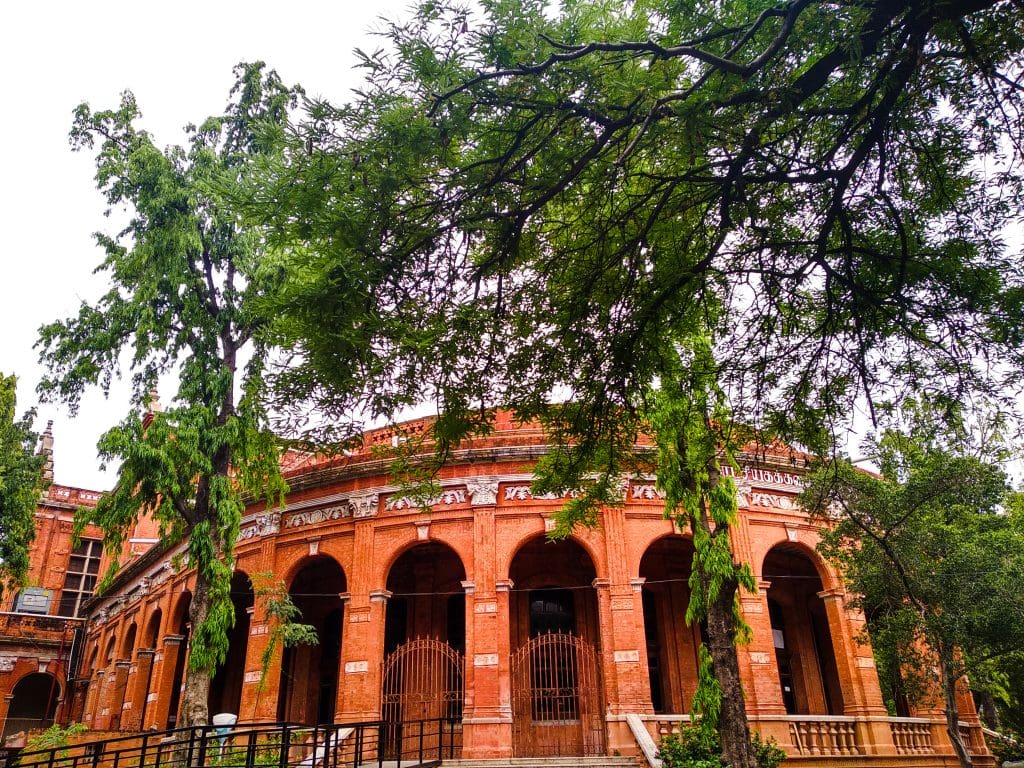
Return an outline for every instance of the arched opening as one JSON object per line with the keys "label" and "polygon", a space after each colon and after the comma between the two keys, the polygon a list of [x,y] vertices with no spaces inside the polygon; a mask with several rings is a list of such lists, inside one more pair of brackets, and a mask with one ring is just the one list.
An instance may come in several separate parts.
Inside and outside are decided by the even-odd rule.
{"label": "arched opening", "polygon": [[174,665],[171,692],[167,719],[165,727],[170,730],[176,726],[188,653],[188,643],[190,626],[189,611],[192,597],[190,592],[184,592],[179,599],[172,620],[172,633],[182,638],[178,646]]}
{"label": "arched opening", "polygon": [[[446,545],[434,541],[414,546],[398,557],[389,570],[386,587],[391,594],[386,605],[381,711],[383,719],[389,723],[446,718],[461,720],[464,700],[465,661],[465,596],[462,584],[466,577],[464,566],[457,553]],[[385,754],[397,757],[401,754],[401,730],[395,727],[386,732]],[[437,748],[437,734],[430,734],[423,745],[429,751]]]}
{"label": "arched opening", "polygon": [[839,715],[843,713],[843,700],[833,645],[824,604],[818,593],[824,590],[820,575],[809,555],[799,547],[783,544],[773,548],[765,558],[762,569],[763,578],[771,583],[767,595],[776,658],[784,703],[788,714],[820,714]]}
{"label": "arched opening", "polygon": [[513,751],[516,756],[568,755],[591,755],[604,753],[604,731],[600,677],[597,662],[600,639],[594,563],[582,546],[571,539],[550,542],[541,535],[524,543],[511,562],[509,576],[514,585],[510,600],[510,629],[513,708]]}
{"label": "arched opening", "polygon": [[642,590],[644,625],[652,703],[655,713],[687,714],[698,683],[698,650],[700,642],[700,628],[687,626],[685,618],[690,598],[689,579],[694,551],[692,541],[679,535],[672,535],[657,540],[648,547],[640,562],[639,575],[645,580]]}
{"label": "arched opening", "polygon": [[151,615],[146,625],[146,629],[143,640],[143,647],[150,649],[155,649],[158,641],[162,620],[162,611],[158,608]]}
{"label": "arched opening", "polygon": [[9,736],[32,729],[44,729],[52,725],[60,693],[60,687],[55,677],[50,674],[37,672],[24,676],[14,687],[0,742]]}
{"label": "arched opening", "polygon": [[340,565],[332,557],[320,555],[306,560],[294,578],[289,589],[289,595],[302,614],[301,621],[315,627],[319,641],[317,645],[302,645],[284,649],[278,701],[278,720],[307,724],[331,723],[335,715],[341,647],[343,619],[343,603],[341,594],[347,591],[346,577]]}
{"label": "arched opening", "polygon": [[234,624],[228,634],[229,646],[224,664],[218,669],[211,682],[208,702],[211,715],[219,713],[239,714],[246,661],[250,624],[250,610],[254,605],[254,591],[249,575],[237,570],[232,577],[230,589],[234,613]]}

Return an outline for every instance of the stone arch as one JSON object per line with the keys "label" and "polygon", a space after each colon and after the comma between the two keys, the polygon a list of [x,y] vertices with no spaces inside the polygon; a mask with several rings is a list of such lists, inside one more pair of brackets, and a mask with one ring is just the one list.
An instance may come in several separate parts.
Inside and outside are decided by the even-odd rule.
{"label": "stone arch", "polygon": [[638,568],[638,576],[643,579],[642,596],[644,627],[652,705],[656,713],[687,714],[698,681],[698,651],[701,638],[699,626],[687,626],[685,619],[690,599],[689,576],[692,568],[693,546],[691,537],[676,534],[667,534],[653,539],[643,551]]}
{"label": "stone arch", "polygon": [[53,723],[57,705],[61,692],[60,683],[54,675],[41,672],[34,672],[21,677],[12,689],[11,698],[0,741],[1,742],[9,736],[32,729],[46,728]]}
{"label": "stone arch", "polygon": [[224,663],[218,668],[211,681],[208,700],[210,714],[226,713],[239,714],[249,638],[250,622],[250,613],[255,603],[253,584],[248,574],[237,569],[232,575],[230,588],[231,600],[234,611],[234,624],[228,632],[228,650]]}
{"label": "stone arch", "polygon": [[762,579],[769,583],[767,594],[770,622],[784,705],[788,714],[818,714],[839,715],[843,713],[843,696],[834,646],[825,605],[819,594],[824,591],[820,559],[811,555],[805,547],[792,542],[782,542],[769,549],[762,563]]}
{"label": "stone arch", "polygon": [[456,549],[440,541],[432,540],[404,548],[392,561],[386,573],[385,587],[391,593],[385,609],[385,656],[409,640],[427,638],[445,641],[456,650],[463,651],[465,647],[465,594],[462,583],[466,578],[465,564]]}
{"label": "stone arch", "polygon": [[284,649],[278,695],[278,720],[309,724],[333,722],[339,681],[344,604],[341,595],[347,591],[347,577],[340,563],[329,555],[319,554],[303,558],[292,568],[289,595],[302,614],[301,621],[315,627],[319,640],[317,645],[304,645]]}

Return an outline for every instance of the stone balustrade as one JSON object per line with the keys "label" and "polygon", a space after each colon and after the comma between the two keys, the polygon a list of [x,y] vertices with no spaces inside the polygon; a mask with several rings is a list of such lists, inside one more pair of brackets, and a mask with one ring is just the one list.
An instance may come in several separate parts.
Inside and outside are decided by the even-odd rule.
{"label": "stone balustrade", "polygon": [[907,754],[919,755],[936,753],[932,738],[932,722],[926,719],[914,718],[890,719],[890,730],[897,753],[902,755]]}

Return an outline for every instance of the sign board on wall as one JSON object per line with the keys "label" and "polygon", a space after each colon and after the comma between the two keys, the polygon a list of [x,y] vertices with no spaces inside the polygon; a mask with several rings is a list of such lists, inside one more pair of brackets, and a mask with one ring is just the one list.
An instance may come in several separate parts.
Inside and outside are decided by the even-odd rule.
{"label": "sign board on wall", "polygon": [[15,612],[22,613],[40,614],[44,615],[49,613],[50,606],[53,590],[36,587],[26,587],[19,593],[15,602]]}

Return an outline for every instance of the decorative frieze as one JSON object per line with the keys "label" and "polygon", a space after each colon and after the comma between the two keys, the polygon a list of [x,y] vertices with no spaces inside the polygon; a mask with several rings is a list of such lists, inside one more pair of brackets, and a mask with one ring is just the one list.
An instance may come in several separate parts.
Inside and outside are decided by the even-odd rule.
{"label": "decorative frieze", "polygon": [[2,656],[0,659],[0,672],[9,673],[13,671],[18,658],[11,656]]}
{"label": "decorative frieze", "polygon": [[[319,509],[307,510],[292,513],[288,516],[284,525],[284,529],[292,529],[312,525],[321,525],[328,522],[345,518],[366,518],[376,516],[379,505],[379,493],[375,492],[360,494],[355,494],[343,500],[338,504]],[[276,531],[267,529],[262,535]]]}
{"label": "decorative frieze", "polygon": [[493,505],[497,503],[497,498],[499,487],[498,481],[493,478],[478,478],[467,482],[466,488],[471,500],[471,505],[476,506]]}
{"label": "decorative frieze", "polygon": [[582,495],[582,491],[578,489],[572,489],[561,495],[550,492],[539,494],[534,494],[531,489],[531,485],[509,485],[505,487],[503,498],[506,501],[514,501],[545,500],[543,501],[577,498]]}
{"label": "decorative frieze", "polygon": [[250,539],[257,538],[278,533],[280,529],[280,520],[281,516],[279,512],[273,512],[268,514],[256,515],[253,520],[253,523],[241,529],[238,538],[239,542]]}
{"label": "decorative frieze", "polygon": [[414,509],[429,508],[441,505],[447,506],[466,503],[466,489],[460,488],[456,489],[445,489],[435,497],[418,500],[414,498],[405,496],[391,496],[385,504],[385,511],[398,511],[408,509]]}

